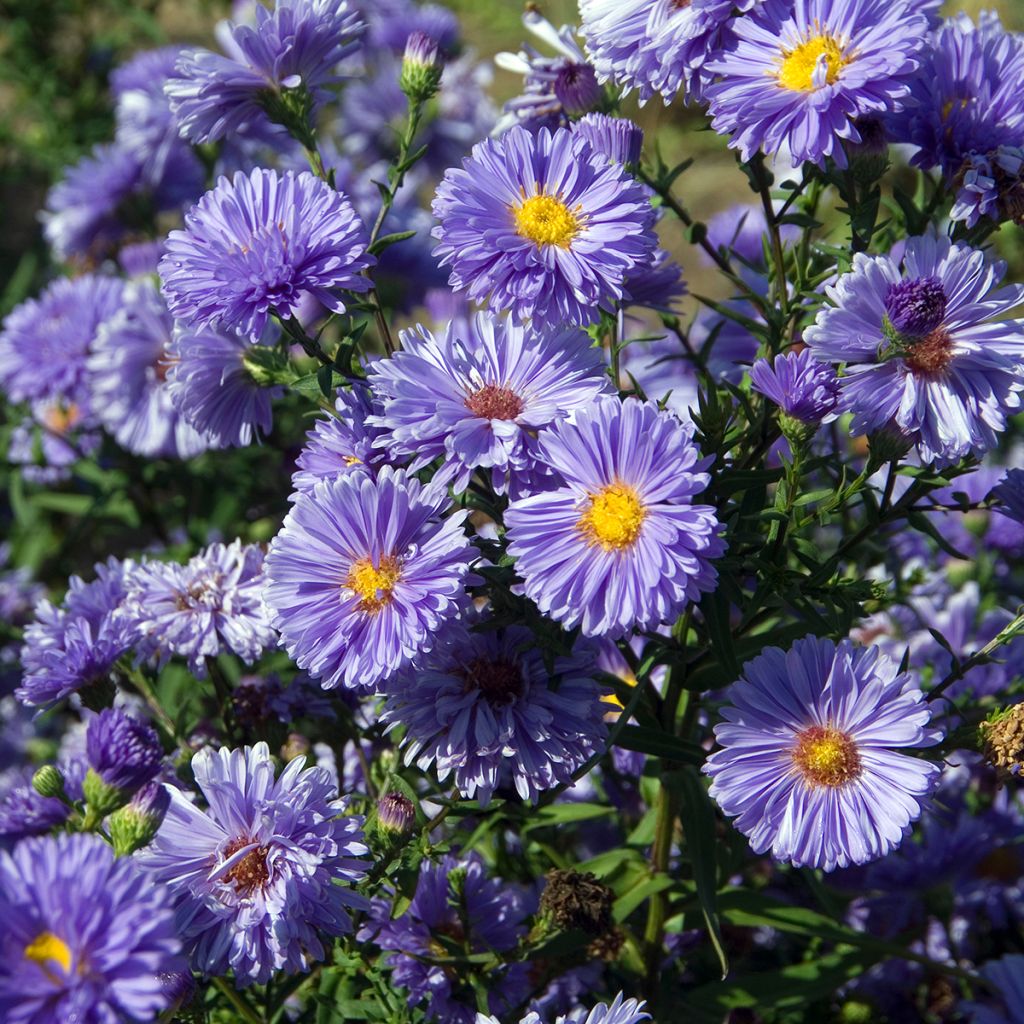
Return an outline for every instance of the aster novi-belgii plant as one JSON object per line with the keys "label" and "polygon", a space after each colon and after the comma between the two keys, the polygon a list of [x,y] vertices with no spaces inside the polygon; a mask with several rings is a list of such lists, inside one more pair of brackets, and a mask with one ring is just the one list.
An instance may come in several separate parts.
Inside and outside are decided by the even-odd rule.
{"label": "aster novi-belgii plant", "polygon": [[700,458],[688,427],[650,402],[602,398],[540,434],[540,455],[565,481],[565,486],[512,501],[505,518],[509,533],[509,553],[516,558],[516,573],[523,579],[525,593],[543,612],[570,629],[579,625],[584,635],[619,637],[633,627],[648,628],[673,620],[687,604],[715,586],[716,574],[711,561],[724,551],[713,507],[692,503],[709,482],[708,462]]}
{"label": "aster novi-belgii plant", "polygon": [[442,266],[451,266],[450,285],[497,311],[511,310],[517,320],[535,319],[586,325],[597,321],[600,311],[626,296],[623,280],[631,271],[645,267],[653,258],[656,240],[653,230],[654,213],[642,188],[621,169],[593,151],[583,138],[564,129],[541,129],[534,135],[516,125],[498,139],[479,142],[461,168],[448,170],[435,196],[432,209],[439,222],[433,233],[440,243],[434,251]]}
{"label": "aster novi-belgii plant", "polygon": [[[650,1014],[644,1012],[644,1002],[633,999],[626,999],[620,991],[610,1004],[601,1003],[588,1012],[582,1008],[556,1018],[555,1024],[636,1024],[651,1019]],[[542,1017],[536,1012],[530,1012],[518,1024],[544,1024]],[[497,1018],[478,1013],[475,1024],[500,1024]]]}
{"label": "aster novi-belgii plant", "polygon": [[848,639],[837,645],[830,640],[808,637],[795,643],[789,651],[769,647],[744,666],[744,677],[730,688],[715,736],[721,748],[709,757],[703,769],[712,779],[710,794],[749,839],[754,850],[797,865],[831,870],[872,860],[896,848],[921,809],[940,771],[936,764],[897,751],[934,744],[942,735],[928,724],[931,716],[918,684],[875,648],[858,648]]}
{"label": "aster novi-belgii plant", "polygon": [[347,309],[339,291],[366,292],[371,285],[361,273],[376,262],[367,252],[366,231],[347,199],[311,174],[256,169],[247,175],[238,171],[230,181],[223,177],[185,217],[185,230],[170,232],[160,264],[163,291],[172,315],[190,325],[237,331],[258,341],[272,314],[285,318],[294,316],[307,293],[335,313]]}
{"label": "aster novi-belgii plant", "polygon": [[373,688],[419,653],[429,650],[440,625],[457,615],[466,599],[464,590],[476,552],[462,529],[466,511],[447,514],[449,500],[439,486],[425,486],[406,474],[384,466],[376,478],[363,474],[324,479],[307,492],[299,492],[268,552],[265,599],[284,646],[299,665],[326,687]]}
{"label": "aster novi-belgii plant", "polygon": [[0,907],[5,931],[0,943],[0,1013],[8,1024],[52,1024],[57,1021],[77,1021],[83,1024],[110,1024],[118,1020],[151,1021],[169,1004],[157,973],[180,970],[183,966],[166,892],[145,875],[131,859],[115,859],[110,847],[98,836],[62,835],[24,840],[9,854],[0,850]]}
{"label": "aster novi-belgii plant", "polygon": [[942,237],[924,236],[908,239],[899,256],[854,256],[853,269],[825,291],[834,305],[822,310],[803,336],[818,359],[845,365],[841,382],[844,404],[853,414],[852,429],[859,434],[880,430],[892,423],[915,443],[923,460],[948,462],[993,448],[1020,403],[1019,393],[1024,387],[1024,320],[1006,318],[1024,299],[1024,288],[1016,284],[1000,287],[1007,265],[967,246]]}
{"label": "aster novi-belgii plant", "polygon": [[197,785],[208,801],[209,811],[204,813],[175,789],[171,789],[171,803],[153,845],[139,858],[143,866],[171,889],[179,931],[197,969],[213,976],[233,969],[238,987],[264,983],[278,971],[300,972],[326,957],[324,939],[352,931],[351,912],[366,908],[367,902],[350,888],[366,873],[360,818],[342,816],[344,806],[326,769],[305,766],[301,757],[290,762],[277,779],[266,743],[242,749],[201,750],[191,762]]}
{"label": "aster novi-belgii plant", "polygon": [[453,320],[438,337],[423,327],[401,333],[402,350],[389,359],[375,362],[368,379],[382,409],[366,421],[380,430],[374,444],[395,460],[408,459],[413,472],[441,457],[444,464],[434,480],[451,483],[456,491],[464,491],[474,470],[483,469],[498,494],[524,492],[550,471],[538,456],[537,432],[609,391],[604,355],[582,330],[518,325],[511,317],[500,319],[481,311],[465,325]]}

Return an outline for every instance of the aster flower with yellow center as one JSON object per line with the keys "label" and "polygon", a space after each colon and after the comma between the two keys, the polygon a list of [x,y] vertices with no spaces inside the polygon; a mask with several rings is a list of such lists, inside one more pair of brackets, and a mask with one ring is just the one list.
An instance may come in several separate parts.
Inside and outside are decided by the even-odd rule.
{"label": "aster flower with yellow center", "polygon": [[855,119],[891,114],[901,109],[910,92],[911,78],[919,63],[928,27],[927,17],[907,4],[874,0],[768,0],[732,24],[733,42],[720,50],[704,65],[709,78],[718,76],[704,91],[716,131],[732,136],[730,143],[747,161],[760,149],[772,155],[787,147],[795,164],[810,161],[823,166],[827,157],[846,167],[845,145],[862,141]]}
{"label": "aster flower with yellow center", "polygon": [[808,637],[796,642],[789,651],[769,647],[744,666],[743,677],[726,693],[729,701],[714,734],[721,748],[709,757],[703,770],[712,778],[710,793],[758,853],[770,852],[776,859],[829,871],[874,860],[899,845],[939,776],[939,765],[898,751],[937,743],[942,733],[929,727],[930,711],[917,682],[877,649],[858,647],[847,639],[836,645],[831,640]]}
{"label": "aster flower with yellow center", "polygon": [[542,457],[566,481],[561,488],[513,500],[506,515],[510,554],[515,556],[526,594],[546,614],[570,628],[579,625],[585,635],[618,637],[633,628],[651,628],[674,619],[686,605],[714,586],[717,575],[710,562],[724,551],[713,507],[692,503],[708,483],[707,460],[702,460],[691,438],[691,428],[650,402],[602,398],[540,434],[538,441]]}
{"label": "aster flower with yellow center", "polygon": [[595,151],[583,137],[563,128],[532,133],[517,125],[499,138],[479,142],[461,168],[449,169],[437,192],[432,208],[440,223],[433,233],[440,243],[434,251],[443,266],[451,266],[450,284],[497,311],[510,310],[517,319],[585,326],[598,320],[601,308],[610,311],[629,294],[622,282],[631,273],[651,265],[655,254],[654,213],[644,189],[620,167]]}
{"label": "aster flower with yellow center", "polygon": [[442,624],[458,615],[466,600],[465,588],[476,552],[464,533],[465,510],[445,516],[450,503],[440,486],[425,487],[408,474],[384,466],[375,477],[369,473],[343,474],[325,478],[293,496],[295,502],[267,555],[265,599],[285,647],[298,664],[328,689],[340,686],[362,690],[375,687],[418,654],[429,650]]}

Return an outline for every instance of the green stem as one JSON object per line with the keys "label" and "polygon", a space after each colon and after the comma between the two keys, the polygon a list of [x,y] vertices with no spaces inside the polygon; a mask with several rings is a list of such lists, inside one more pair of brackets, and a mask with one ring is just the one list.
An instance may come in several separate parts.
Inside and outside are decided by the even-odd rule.
{"label": "green stem", "polygon": [[117,667],[118,672],[141,696],[166,734],[174,741],[181,751],[190,755],[192,751],[186,741],[178,736],[175,724],[167,712],[163,709],[150,682],[141,671],[126,660],[122,660]]}
{"label": "green stem", "polygon": [[265,1019],[256,1012],[240,993],[235,990],[225,978],[213,978],[214,985],[248,1024],[265,1024]]}
{"label": "green stem", "polygon": [[773,285],[777,307],[782,311],[784,323],[789,317],[789,300],[781,235],[771,195],[770,184],[763,157],[759,153],[751,162],[751,167],[755,175],[768,229],[774,264]]}

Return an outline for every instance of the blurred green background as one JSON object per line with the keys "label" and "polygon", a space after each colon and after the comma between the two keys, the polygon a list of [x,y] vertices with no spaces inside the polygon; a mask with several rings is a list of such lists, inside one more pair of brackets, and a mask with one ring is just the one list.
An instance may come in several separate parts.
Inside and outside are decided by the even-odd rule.
{"label": "blurred green background", "polygon": [[[0,235],[0,315],[31,291],[48,272],[37,216],[49,185],[59,178],[63,167],[112,134],[112,116],[107,87],[110,70],[137,50],[171,42],[207,42],[212,24],[229,13],[227,0],[0,0],[0,200],[5,226]],[[653,102],[638,115],[650,138],[656,137],[669,164],[690,156],[700,157],[679,184],[688,206],[704,217],[748,195],[745,184],[722,140],[710,132],[691,130],[700,126],[701,117],[677,104],[667,109]],[[466,42],[484,58],[504,49],[516,49],[525,36],[521,24],[522,4],[513,0],[442,0],[462,17]],[[961,0],[947,5],[947,11],[997,9],[1008,26],[1024,29],[1024,0]],[[535,4],[556,26],[576,20],[576,0],[551,0]],[[498,70],[493,91],[497,103],[515,92],[520,83],[516,76]],[[692,277],[697,270],[687,258],[681,239],[669,237],[665,241],[682,256]]]}

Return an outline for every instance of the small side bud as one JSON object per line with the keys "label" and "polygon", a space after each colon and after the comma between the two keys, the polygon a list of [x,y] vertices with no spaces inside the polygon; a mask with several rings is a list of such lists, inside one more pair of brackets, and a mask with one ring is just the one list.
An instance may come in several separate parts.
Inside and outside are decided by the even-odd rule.
{"label": "small side bud", "polygon": [[94,769],[90,768],[87,772],[83,784],[83,794],[87,803],[86,830],[92,830],[97,827],[100,821],[114,811],[124,806],[129,800],[131,793],[105,782]]}
{"label": "small side bud", "polygon": [[377,823],[379,830],[392,836],[404,836],[410,831],[415,820],[415,808],[411,800],[394,790],[383,795],[377,803]]}
{"label": "small side bud", "polygon": [[66,801],[63,775],[54,765],[44,765],[36,771],[32,778],[32,785],[36,792],[43,797],[57,798]]}
{"label": "small side bud", "polygon": [[414,31],[409,35],[404,53],[399,81],[400,88],[413,105],[423,104],[437,93],[443,71],[443,64],[437,42],[423,31]]}
{"label": "small side bud", "polygon": [[116,856],[125,856],[149,844],[155,836],[162,823],[170,801],[170,796],[163,784],[152,782],[136,793],[130,803],[114,812],[108,820],[108,828]]}

